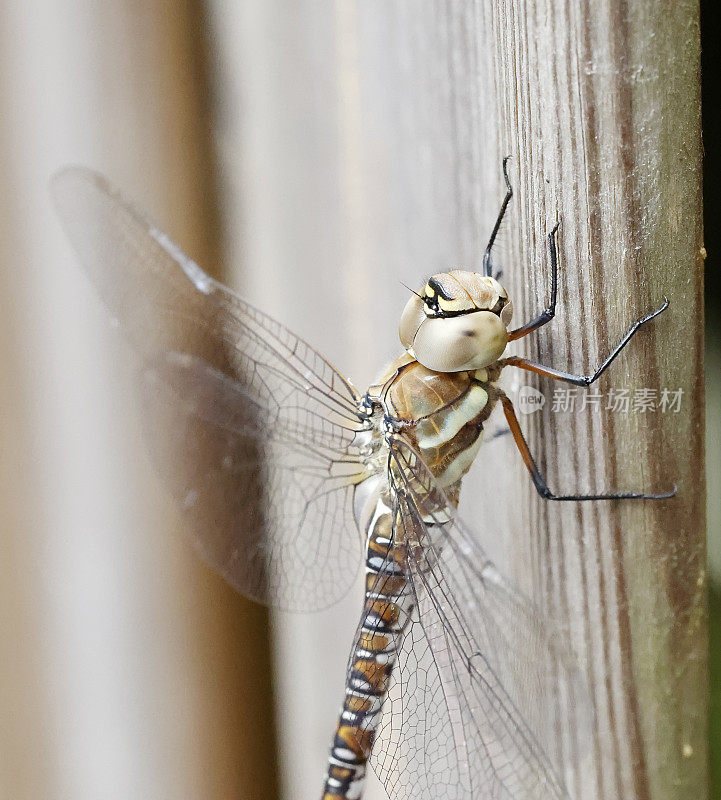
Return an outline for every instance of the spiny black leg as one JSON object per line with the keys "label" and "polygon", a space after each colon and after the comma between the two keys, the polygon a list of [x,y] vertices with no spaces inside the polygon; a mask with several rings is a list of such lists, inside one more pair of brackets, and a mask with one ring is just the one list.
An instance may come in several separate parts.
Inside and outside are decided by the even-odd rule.
{"label": "spiny black leg", "polygon": [[676,486],[669,492],[647,494],[639,492],[616,492],[610,493],[557,495],[551,492],[536,464],[523,434],[511,400],[503,394],[501,400],[504,412],[516,445],[531,476],[535,487],[540,495],[546,499],[557,501],[587,501],[633,499],[646,500],[656,500],[667,499],[674,496],[678,490]]}
{"label": "spiny black leg", "polygon": [[508,205],[513,195],[512,187],[508,176],[507,165],[510,156],[505,156],[502,163],[504,181],[506,185],[506,194],[503,201],[485,251],[483,258],[483,274],[488,277],[491,277],[491,263],[490,254]]}
{"label": "spiny black leg", "polygon": [[548,242],[550,255],[551,275],[551,289],[550,293],[551,297],[549,305],[539,316],[519,328],[514,330],[509,333],[509,342],[521,338],[538,329],[553,319],[555,315],[557,296],[557,284],[558,264],[556,240],[556,234],[560,225],[560,221],[558,221],[548,236]]}
{"label": "spiny black leg", "polygon": [[532,362],[520,357],[513,356],[502,360],[503,366],[515,366],[548,377],[581,386],[588,386],[597,380],[610,365],[640,327],[662,313],[669,305],[668,299],[664,296],[664,303],[657,309],[636,321],[629,329],[619,343],[596,371],[593,375],[576,375]]}

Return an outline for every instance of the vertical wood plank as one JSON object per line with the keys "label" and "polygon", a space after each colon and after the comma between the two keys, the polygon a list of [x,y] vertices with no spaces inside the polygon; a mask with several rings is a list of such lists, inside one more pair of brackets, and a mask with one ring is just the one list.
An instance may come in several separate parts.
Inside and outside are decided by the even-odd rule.
{"label": "vertical wood plank", "polygon": [[4,387],[2,405],[2,539],[0,636],[4,655],[1,669],[0,714],[3,719],[0,795],[4,797],[202,798],[265,797],[273,793],[272,724],[254,732],[242,724],[247,713],[263,714],[269,706],[267,631],[262,612],[236,595],[199,562],[180,534],[178,520],[148,462],[132,389],[137,366],[86,281],[53,213],[47,186],[51,173],[69,163],[87,164],[108,174],[210,270],[217,270],[217,236],[212,199],[212,164],[197,43],[198,2],[56,3],[34,0],[2,9],[0,89],[4,111],[0,127],[0,171],[3,186],[0,261],[5,289],[0,300]]}
{"label": "vertical wood plank", "polygon": [[[553,412],[552,402],[529,424],[533,446],[554,490],[615,488],[664,489],[678,483],[679,496],[663,503],[585,505],[579,508],[551,506],[529,495],[519,529],[529,531],[536,594],[568,619],[588,664],[597,721],[592,773],[579,764],[573,796],[654,798],[704,796],[706,781],[705,596],[702,361],[702,262],[701,251],[698,10],[695,3],[675,3],[660,14],[654,5],[640,2],[594,4],[504,3],[495,10],[493,22],[506,46],[495,50],[499,92],[510,108],[500,115],[505,149],[518,154],[521,221],[518,284],[524,288],[521,306],[528,315],[548,294],[543,237],[560,214],[562,275],[559,319],[528,346],[531,357],[576,372],[593,371],[631,322],[669,297],[672,307],[633,342],[597,385],[603,396],[601,412],[581,411],[584,391],[576,393],[577,413]],[[664,388],[684,392],[679,413],[633,411],[635,395],[649,388],[659,401]],[[606,409],[610,391],[629,388],[632,412],[620,415]]]}

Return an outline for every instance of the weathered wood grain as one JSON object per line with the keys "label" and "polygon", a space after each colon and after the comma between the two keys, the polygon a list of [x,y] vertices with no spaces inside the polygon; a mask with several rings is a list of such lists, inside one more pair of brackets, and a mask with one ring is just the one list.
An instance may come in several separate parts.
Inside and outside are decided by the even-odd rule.
{"label": "weathered wood grain", "polygon": [[[633,320],[669,297],[671,308],[637,337],[597,385],[604,398],[600,412],[553,413],[552,407],[529,422],[534,445],[554,489],[642,488],[660,490],[678,483],[679,495],[671,501],[558,507],[527,496],[519,529],[528,531],[536,593],[568,619],[588,667],[597,720],[593,766],[578,765],[574,797],[672,798],[704,796],[706,789],[706,678],[702,359],[702,286],[698,54],[698,12],[695,2],[658,5],[641,2],[592,4],[502,3],[486,15],[498,39],[506,44],[495,52],[495,88],[503,149],[518,154],[521,231],[514,283],[523,288],[522,308],[528,313],[546,296],[546,271],[537,267],[545,230],[561,215],[562,282],[560,318],[529,348],[543,362],[581,372],[591,372]],[[610,390],[683,389],[680,411],[619,414],[605,410]]]}

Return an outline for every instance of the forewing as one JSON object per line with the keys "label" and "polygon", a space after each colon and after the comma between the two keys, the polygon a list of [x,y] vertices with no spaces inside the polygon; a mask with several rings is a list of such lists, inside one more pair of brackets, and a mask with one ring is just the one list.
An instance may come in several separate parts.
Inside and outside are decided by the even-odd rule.
{"label": "forewing", "polygon": [[543,800],[567,797],[561,778],[563,763],[558,748],[561,730],[575,730],[578,741],[584,739],[590,723],[589,705],[582,676],[557,630],[544,621],[524,597],[510,587],[453,515],[451,506],[420,458],[405,441],[397,437],[391,448],[391,486],[394,499],[395,539],[407,542],[407,573],[417,603],[417,619],[405,637],[392,676],[382,722],[372,754],[372,765],[394,799],[490,797],[502,800]]}
{"label": "forewing", "polygon": [[360,536],[352,520],[352,492],[361,468],[351,455],[339,455],[334,440],[336,434],[324,420],[311,441],[308,423],[293,426],[282,421],[283,405],[270,409],[254,402],[243,386],[193,356],[170,353],[157,360],[144,375],[144,420],[157,464],[188,521],[192,540],[203,559],[239,591],[257,601],[289,610],[311,610],[326,607],[343,595],[351,584],[360,562]]}
{"label": "forewing", "polygon": [[56,175],[51,186],[59,215],[88,275],[109,310],[146,362],[145,393],[147,428],[159,465],[180,505],[193,524],[193,539],[204,558],[240,591],[260,601],[292,610],[323,608],[340,598],[350,584],[360,558],[360,538],[352,517],[350,497],[359,467],[353,436],[363,427],[358,410],[358,394],[349,382],[304,341],[209,277],[123,198],[101,175],[72,167]]}
{"label": "forewing", "polygon": [[233,292],[207,275],[100,175],[84,168],[70,167],[55,176],[52,183],[53,196],[62,223],[90,279],[110,311],[139,352],[150,358],[163,351],[187,352],[204,359],[209,364],[248,385],[256,394],[276,390],[280,384],[289,384],[298,390],[298,403],[311,414],[328,417],[348,427],[358,426],[358,394],[351,384],[314,349],[282,325],[240,299]]}

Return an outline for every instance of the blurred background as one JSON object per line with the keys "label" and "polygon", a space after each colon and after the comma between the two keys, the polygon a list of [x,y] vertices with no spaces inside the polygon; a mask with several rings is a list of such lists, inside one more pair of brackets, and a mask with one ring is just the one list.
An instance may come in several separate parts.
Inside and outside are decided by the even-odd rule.
{"label": "blurred background", "polygon": [[[442,18],[432,39],[414,26],[412,5],[398,2],[388,29],[370,29],[353,2],[197,1],[110,2],[27,0],[0,10],[0,265],[0,351],[5,379],[0,398],[0,798],[292,798],[317,794],[339,702],[350,636],[358,614],[357,592],[327,613],[302,618],[268,613],[238,596],[204,567],[177,533],[178,519],[145,455],[132,387],[137,363],[84,278],[52,212],[47,189],[49,175],[67,163],[87,164],[106,174],[201,265],[315,345],[360,387],[368,384],[380,364],[397,355],[395,320],[407,294],[399,279],[415,287],[421,274],[446,268],[450,252],[462,263],[478,263],[478,232],[470,217],[492,222],[501,192],[494,147],[477,144],[476,167],[488,176],[488,199],[476,198],[473,216],[458,203],[456,154],[433,148],[467,99],[443,96],[444,85],[427,65],[439,62],[449,30]],[[710,89],[721,80],[716,58],[719,9],[703,3],[706,93],[704,113],[707,176],[709,560],[711,572],[712,666],[721,675],[721,320],[719,316],[719,156],[719,111]],[[721,743],[721,699],[714,679],[714,749]],[[436,117],[425,110],[428,95],[449,113]],[[402,108],[380,102],[393,94],[409,98]],[[410,31],[399,50],[393,27]],[[380,91],[386,81],[398,82],[394,94]]]}

